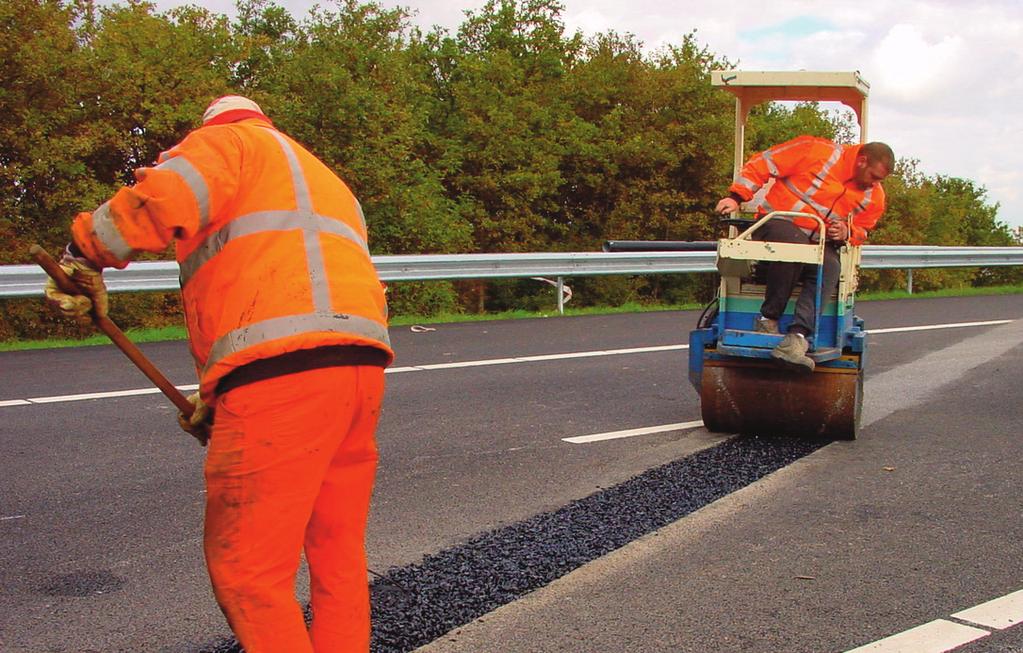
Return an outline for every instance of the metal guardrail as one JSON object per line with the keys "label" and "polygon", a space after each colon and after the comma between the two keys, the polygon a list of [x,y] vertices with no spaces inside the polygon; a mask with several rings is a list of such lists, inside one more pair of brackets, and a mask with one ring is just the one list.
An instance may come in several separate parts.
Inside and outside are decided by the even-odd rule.
{"label": "metal guardrail", "polygon": [[[714,252],[584,252],[577,253],[468,254],[395,256],[374,256],[373,261],[382,280],[387,282],[427,280],[550,277],[716,272]],[[1023,247],[939,247],[917,246],[863,246],[861,267],[868,269],[911,269],[922,268],[1010,266],[1023,265]],[[103,272],[110,292],[171,290],[179,289],[177,262],[134,262],[123,270],[110,269]],[[46,273],[34,265],[0,265],[0,297],[12,297],[41,295]]]}

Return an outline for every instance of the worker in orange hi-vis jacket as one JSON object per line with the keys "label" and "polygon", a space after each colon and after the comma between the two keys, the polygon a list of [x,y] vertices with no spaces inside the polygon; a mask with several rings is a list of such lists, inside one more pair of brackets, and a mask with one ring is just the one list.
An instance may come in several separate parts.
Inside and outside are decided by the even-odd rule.
{"label": "worker in orange hi-vis jacket", "polygon": [[[738,212],[740,202],[749,201],[771,178],[775,181],[756,207],[758,217],[775,210],[816,214],[825,221],[827,238],[821,294],[827,298],[837,287],[841,268],[838,250],[846,241],[856,246],[862,244],[885,210],[885,193],[880,183],[895,168],[894,154],[888,145],[878,142],[856,145],[843,145],[812,136],[800,136],[755,155],[743,166],[738,177],[729,189],[731,195],[718,201],[716,211],[723,214]],[[784,311],[795,284],[802,277],[803,284],[788,333],[771,355],[785,362],[812,371],[815,363],[806,354],[808,347],[807,337],[813,335],[815,322],[816,266],[785,262],[771,262],[768,266],[765,297],[755,329],[767,333],[778,333],[778,320]],[[755,238],[768,241],[806,244],[820,241],[819,224],[815,219],[799,217],[792,219],[773,218],[755,233]]]}
{"label": "worker in orange hi-vis jacket", "polygon": [[[183,428],[210,444],[205,469],[207,492],[204,548],[215,596],[240,643],[248,653],[368,652],[370,619],[364,538],[377,457],[375,431],[384,390],[384,369],[391,361],[384,293],[369,254],[366,225],[360,205],[346,184],[312,154],[276,128],[255,102],[238,95],[216,99],[204,113],[202,126],[160,156],[157,166],[136,170],[137,185],[123,188],[95,211],[77,215],[62,266],[87,290],[89,297],[64,295],[49,281],[46,300],[68,316],[82,317],[92,306],[105,313],[107,301],[101,268],[125,266],[139,251],[160,251],[175,240],[190,345],[200,380],[200,391],[189,398],[197,409],[189,421],[178,415]],[[293,587],[303,547],[310,567],[313,622],[308,631]]]}

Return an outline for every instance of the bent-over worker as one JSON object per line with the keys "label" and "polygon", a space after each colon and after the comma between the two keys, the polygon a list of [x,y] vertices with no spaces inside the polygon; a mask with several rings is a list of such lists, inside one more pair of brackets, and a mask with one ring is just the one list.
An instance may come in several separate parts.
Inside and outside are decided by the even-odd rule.
{"label": "bent-over worker", "polygon": [[[159,157],[157,166],[137,170],[135,186],[123,188],[95,211],[77,215],[62,265],[92,296],[65,296],[50,281],[45,294],[66,315],[82,317],[93,303],[104,313],[108,302],[100,270],[105,267],[123,268],[139,251],[161,251],[175,240],[189,341],[200,380],[199,392],[189,398],[197,409],[181,426],[209,445],[205,468],[207,487],[204,547],[214,594],[238,640],[249,653],[338,653],[370,650],[369,600],[364,535],[377,458],[374,434],[384,390],[384,369],[391,361],[384,294],[368,251],[366,226],[360,205],[346,184],[312,154],[276,128],[255,102],[238,95],[216,99],[204,113],[202,125]],[[303,547],[310,567],[313,622],[308,631],[295,595],[295,579]]]}
{"label": "bent-over worker", "polygon": [[[885,193],[880,183],[894,168],[894,154],[888,145],[878,142],[856,145],[844,145],[813,136],[800,136],[755,155],[741,169],[739,176],[729,188],[730,196],[719,200],[716,211],[723,214],[737,213],[740,202],[749,201],[771,179],[776,180],[756,208],[758,218],[772,211],[804,212],[819,215],[826,225],[826,241],[821,296],[826,299],[836,290],[840,274],[839,248],[847,241],[854,245],[862,244],[885,210]],[[754,329],[766,333],[779,333],[778,322],[784,311],[796,282],[802,278],[802,287],[787,334],[771,353],[774,358],[801,369],[813,371],[815,362],[806,354],[809,347],[807,338],[813,335],[817,316],[814,311],[818,266],[787,262],[769,262],[766,280],[765,297]],[[772,218],[753,235],[759,240],[805,244],[819,242],[819,222],[810,218]]]}

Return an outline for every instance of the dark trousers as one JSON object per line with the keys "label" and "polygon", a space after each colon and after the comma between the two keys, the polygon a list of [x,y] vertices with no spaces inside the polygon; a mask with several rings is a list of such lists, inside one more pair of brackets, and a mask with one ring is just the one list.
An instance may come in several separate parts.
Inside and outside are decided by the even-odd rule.
{"label": "dark trousers", "polygon": [[[760,313],[765,317],[777,320],[783,313],[796,282],[802,279],[802,289],[796,303],[793,320],[788,332],[798,332],[808,336],[813,335],[816,316],[814,310],[817,280],[817,266],[799,263],[769,262],[768,267],[764,302]],[[809,244],[814,241],[805,232],[788,220],[772,219],[754,234],[756,240],[802,244]],[[827,300],[837,287],[841,269],[840,259],[837,248],[830,245],[825,248],[824,269],[822,284],[822,305]]]}

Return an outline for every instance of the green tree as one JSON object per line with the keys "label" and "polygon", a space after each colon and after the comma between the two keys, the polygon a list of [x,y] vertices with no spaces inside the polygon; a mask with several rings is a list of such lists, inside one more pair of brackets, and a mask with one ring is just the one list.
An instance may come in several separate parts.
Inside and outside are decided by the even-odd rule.
{"label": "green tree", "polygon": [[6,244],[0,251],[0,263],[26,262],[28,244],[37,240],[52,246],[60,239],[71,215],[80,205],[81,198],[99,198],[106,188],[93,177],[85,161],[94,149],[90,117],[82,105],[82,86],[88,78],[88,67],[84,64],[81,40],[75,26],[87,20],[92,8],[90,3],[67,4],[51,0],[10,0],[0,4],[0,235]]}

